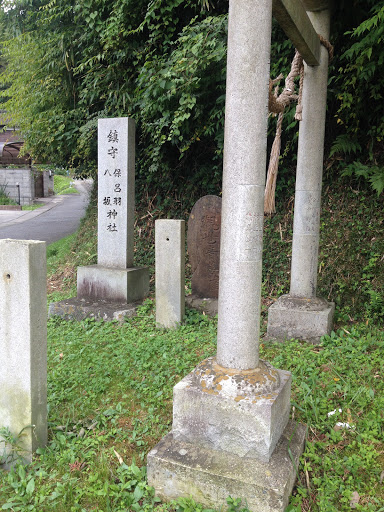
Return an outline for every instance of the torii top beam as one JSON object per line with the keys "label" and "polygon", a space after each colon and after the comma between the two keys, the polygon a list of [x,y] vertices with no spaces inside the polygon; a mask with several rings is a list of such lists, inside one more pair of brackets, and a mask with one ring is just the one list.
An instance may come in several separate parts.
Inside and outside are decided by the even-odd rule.
{"label": "torii top beam", "polygon": [[273,0],[273,14],[276,19],[288,37],[303,57],[304,61],[311,66],[318,66],[320,55],[320,41],[316,32],[308,16],[306,11],[316,11],[328,8],[330,3],[328,0]]}

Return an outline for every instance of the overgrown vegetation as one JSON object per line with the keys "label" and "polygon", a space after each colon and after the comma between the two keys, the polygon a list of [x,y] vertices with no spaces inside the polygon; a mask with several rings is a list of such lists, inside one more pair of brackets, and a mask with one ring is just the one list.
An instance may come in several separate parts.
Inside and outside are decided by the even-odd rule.
{"label": "overgrown vegetation", "polygon": [[75,187],[73,185],[73,180],[74,179],[69,176],[59,175],[54,175],[54,190],[55,194],[59,195],[70,194],[77,194],[79,193]]}
{"label": "overgrown vegetation", "polygon": [[[383,89],[379,73],[384,61],[384,1],[370,3],[370,15],[345,33],[345,37],[351,38],[351,47],[344,47],[340,59],[341,65],[338,69],[338,73],[334,78],[334,88],[341,88],[337,93],[339,104],[335,116],[338,127],[338,134],[332,145],[330,156],[336,156],[341,159],[341,166],[344,175],[367,179],[379,195],[384,190],[384,167],[383,152],[384,118],[380,107],[383,97]],[[371,112],[367,115],[367,107]]]}
{"label": "overgrown vegetation", "polygon": [[[154,302],[151,297],[145,302],[137,317],[124,323],[68,322],[57,319],[49,320],[49,442],[46,449],[40,450],[31,466],[18,466],[10,474],[0,473],[0,504],[4,510],[47,512],[53,510],[85,511],[96,507],[99,511],[120,510],[187,512],[203,511],[203,507],[186,498],[169,505],[159,503],[147,483],[145,470],[146,454],[172,426],[172,387],[204,358],[215,353],[216,320],[193,310],[187,311],[185,325],[176,331],[155,328]],[[383,309],[381,301],[383,277],[382,259],[384,238],[381,219],[374,215],[380,204],[376,194],[364,188],[354,189],[346,183],[339,187],[326,187],[324,193],[319,282],[319,295],[325,295],[337,303],[336,331],[317,347],[293,340],[282,345],[261,342],[261,357],[293,373],[292,403],[294,418],[308,425],[308,442],[300,463],[298,482],[290,502],[289,512],[350,511],[351,500],[358,500],[356,510],[377,512],[384,509],[383,478],[383,383],[380,377],[384,338],[382,330]],[[49,299],[55,300],[74,294],[75,271],[78,265],[94,263],[96,258],[96,205],[94,197],[78,233],[48,247]],[[289,290],[289,253],[292,230],[292,199],[279,203],[279,214],[267,218],[264,249],[263,310],[280,294]],[[154,207],[154,200],[141,198],[137,215],[136,234],[136,263],[149,265],[153,272],[153,227],[155,218],[173,215],[172,211]],[[240,497],[233,496],[227,506],[230,512],[247,510]],[[17,441],[8,436],[10,444],[17,448]]]}
{"label": "overgrown vegetation", "polygon": [[33,211],[40,208],[45,204],[43,203],[38,203],[34,202],[33,204],[29,205],[22,206],[22,210],[25,211]]}
{"label": "overgrown vegetation", "polygon": [[[219,193],[221,185],[228,1],[187,0],[109,2],[105,0],[54,0],[18,0],[14,2],[3,0],[2,5],[8,5],[8,11],[0,10],[0,30],[2,42],[2,58],[6,64],[0,78],[4,104],[15,123],[19,125],[26,141],[25,148],[36,158],[61,165],[66,162],[76,168],[77,173],[94,171],[96,159],[96,136],[97,118],[132,115],[137,121],[137,165],[138,189],[158,198],[159,203],[191,197],[194,201],[203,193]],[[329,68],[326,155],[334,176],[344,173],[358,179],[367,178],[379,194],[384,186],[382,91],[384,85],[381,70],[384,56],[383,43],[384,0],[367,0],[352,3],[343,0],[338,2],[332,15],[332,41],[335,46],[335,57]],[[291,111],[285,116],[280,169],[280,187],[285,187],[293,174],[298,127]],[[271,77],[288,72],[294,50],[278,26],[273,25]],[[275,123],[271,119],[271,133]]]}
{"label": "overgrown vegetation", "polygon": [[[337,184],[324,185],[321,217],[318,285],[318,295],[336,303],[336,319],[342,323],[368,321],[381,324],[384,319],[384,233],[383,217],[376,213],[382,209],[382,200],[371,190],[365,186],[354,188],[346,181]],[[288,293],[293,219],[293,189],[292,185],[278,198],[276,215],[265,217],[263,263],[263,315],[272,301],[284,293]],[[60,258],[60,247],[63,241],[51,245],[48,254],[55,253],[54,264],[49,281],[52,291],[59,289],[69,296],[75,293],[77,266],[95,264],[97,260],[97,235],[96,228],[97,210],[95,188],[87,217],[82,223],[77,236],[71,236],[65,244],[65,248],[70,247],[70,259],[65,250]],[[188,220],[190,210],[180,203],[175,203],[172,209],[158,205],[156,197],[138,196],[135,227],[135,264],[148,266],[150,270],[152,291],[154,290],[154,230],[155,220],[161,218],[176,218]],[[187,277],[190,277],[190,267],[187,260]]]}
{"label": "overgrown vegetation", "polygon": [[[148,299],[137,318],[126,323],[67,322],[56,319],[49,321],[49,442],[47,448],[39,451],[32,465],[26,467],[18,466],[10,474],[0,473],[0,501],[3,509],[40,511],[63,510],[84,511],[96,507],[101,511],[194,511],[203,509],[190,500],[182,500],[172,505],[160,505],[147,485],[145,477],[145,458],[147,453],[171,427],[172,411],[172,387],[200,361],[215,352],[216,321],[196,312],[188,311],[185,325],[176,331],[156,329],[152,301]],[[381,377],[381,361],[384,344],[383,331],[356,324],[351,328],[344,328],[323,339],[322,345],[315,347],[294,340],[283,345],[262,344],[260,353],[277,367],[292,370],[294,377],[292,396],[295,418],[308,425],[308,441],[299,468],[299,478],[289,511],[348,511],[353,493],[358,493],[359,499],[357,510],[378,512],[384,505],[382,485],[383,421],[383,383]],[[349,424],[340,429],[335,423]],[[232,505],[231,511],[240,510]]]}
{"label": "overgrown vegetation", "polygon": [[7,189],[6,183],[0,183],[0,205],[17,205],[17,203],[9,197],[9,195],[6,189]]}

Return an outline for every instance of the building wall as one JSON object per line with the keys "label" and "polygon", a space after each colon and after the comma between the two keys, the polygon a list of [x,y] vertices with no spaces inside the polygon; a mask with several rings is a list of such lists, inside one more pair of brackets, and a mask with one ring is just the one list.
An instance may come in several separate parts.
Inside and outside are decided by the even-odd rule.
{"label": "building wall", "polygon": [[6,131],[1,131],[1,111],[0,113],[0,165],[3,166],[16,165],[22,167],[26,167],[30,165],[30,155],[28,154],[20,156],[19,147],[14,147],[8,145],[16,142],[18,145],[22,145],[22,141],[20,141],[20,136],[15,130],[9,129],[4,130]]}
{"label": "building wall", "polygon": [[[18,188],[20,188],[20,205],[28,205],[32,203],[35,195],[33,174],[29,168],[23,169],[0,169],[0,187],[4,188],[9,197],[17,202],[19,201]],[[16,187],[18,183],[20,187]]]}

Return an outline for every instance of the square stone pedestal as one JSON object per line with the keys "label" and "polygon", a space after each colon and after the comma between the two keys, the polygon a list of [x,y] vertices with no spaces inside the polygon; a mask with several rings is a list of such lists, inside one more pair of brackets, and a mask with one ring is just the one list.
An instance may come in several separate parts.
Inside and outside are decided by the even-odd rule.
{"label": "square stone pedestal", "polygon": [[122,269],[120,268],[106,267],[98,265],[89,265],[91,266],[78,267],[77,276],[77,298],[82,299],[97,300],[124,303],[131,303],[145,298],[149,292],[149,273],[147,267]]}
{"label": "square stone pedestal", "polygon": [[314,344],[319,343],[321,337],[330,333],[332,329],[335,304],[320,298],[314,298],[310,299],[293,297],[289,295],[283,295],[269,308],[268,317],[267,337],[276,339],[282,341],[293,338],[305,340]]}
{"label": "square stone pedestal", "polygon": [[209,358],[201,363],[174,388],[173,424],[172,431],[148,455],[148,483],[155,487],[156,494],[165,500],[192,496],[196,501],[208,506],[217,508],[226,504],[227,497],[242,498],[251,511],[260,512],[264,511],[283,512],[294,484],[298,461],[303,449],[306,428],[289,423],[291,376],[289,372],[275,369],[268,363],[260,361],[258,368],[250,370],[239,370],[224,368],[217,364],[215,358]]}
{"label": "square stone pedestal", "polygon": [[64,319],[69,320],[81,321],[87,318],[94,319],[98,321],[111,321],[116,320],[122,323],[128,318],[136,316],[138,307],[142,305],[142,301],[131,303],[123,303],[80,299],[76,297],[49,304],[48,316],[58,316]]}
{"label": "square stone pedestal", "polygon": [[304,426],[290,421],[281,436],[269,462],[264,462],[252,457],[240,457],[225,451],[209,449],[198,444],[175,440],[172,432],[165,437],[147,456],[148,483],[156,489],[156,495],[165,501],[192,496],[195,501],[209,507],[218,509],[227,505],[226,501],[229,496],[242,499],[242,504],[247,506],[251,512],[284,512],[294,485],[299,459],[303,451],[306,431]]}
{"label": "square stone pedestal", "polygon": [[289,419],[290,407],[291,373],[275,369],[268,363],[260,361],[260,367],[253,370],[236,370],[220,367],[214,358],[208,358],[174,387],[173,406],[173,438],[186,441],[217,450],[222,450],[243,457],[256,457],[260,460],[268,461]]}

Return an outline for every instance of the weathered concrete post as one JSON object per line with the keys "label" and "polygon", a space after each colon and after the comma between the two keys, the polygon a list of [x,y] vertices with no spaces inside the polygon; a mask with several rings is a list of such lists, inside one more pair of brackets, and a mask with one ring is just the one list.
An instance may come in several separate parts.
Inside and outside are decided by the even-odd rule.
{"label": "weathered concrete post", "polygon": [[[282,296],[269,310],[268,321],[268,335],[280,339],[295,337],[314,342],[318,341],[322,335],[329,333],[332,327],[334,304],[316,297],[318,265],[319,233],[325,124],[328,69],[328,52],[322,45],[320,65],[316,67],[305,65],[302,106],[303,106],[303,119],[300,123],[298,149],[294,218],[291,272],[291,283],[289,295]],[[328,39],[330,28],[330,9],[325,9],[315,12],[307,12],[316,31]]]}
{"label": "weathered concrete post", "polygon": [[[315,298],[316,294],[318,263],[319,231],[322,181],[326,108],[328,69],[328,52],[322,45],[321,50],[321,63],[317,68],[305,65],[305,73],[303,89],[303,119],[300,124],[298,147],[294,217],[294,229],[292,249],[291,282],[290,294],[295,297]],[[330,12],[327,10],[308,14],[316,30],[325,37],[329,39]]]}
{"label": "weathered concrete post", "polygon": [[185,220],[174,220],[162,219],[155,221],[155,263],[156,293],[156,322],[159,326],[169,328],[175,328],[182,322],[185,312]]}
{"label": "weathered concrete post", "polygon": [[[266,141],[270,45],[272,17],[272,0],[231,0],[229,10],[226,110],[219,297],[219,317],[217,358],[208,358],[174,387],[173,430],[148,454],[148,480],[161,498],[168,499],[192,495],[196,500],[209,506],[225,505],[228,495],[244,497],[251,511],[267,510],[276,512],[284,510],[295,479],[295,470],[288,455],[287,436],[293,435],[290,446],[297,461],[303,447],[304,429],[300,427],[294,432],[289,423],[291,374],[271,367],[268,363],[258,360],[260,310],[264,189],[266,166]],[[265,477],[266,473],[274,476],[268,481]]]}
{"label": "weathered concrete post", "polygon": [[[22,431],[17,444],[17,451],[24,462],[30,462],[34,451],[39,447],[45,446],[47,439],[47,328],[46,297],[46,242],[13,240],[0,240],[0,419],[0,427],[8,428],[13,436],[17,436]],[[0,469],[11,467],[16,454],[0,434]]]}

